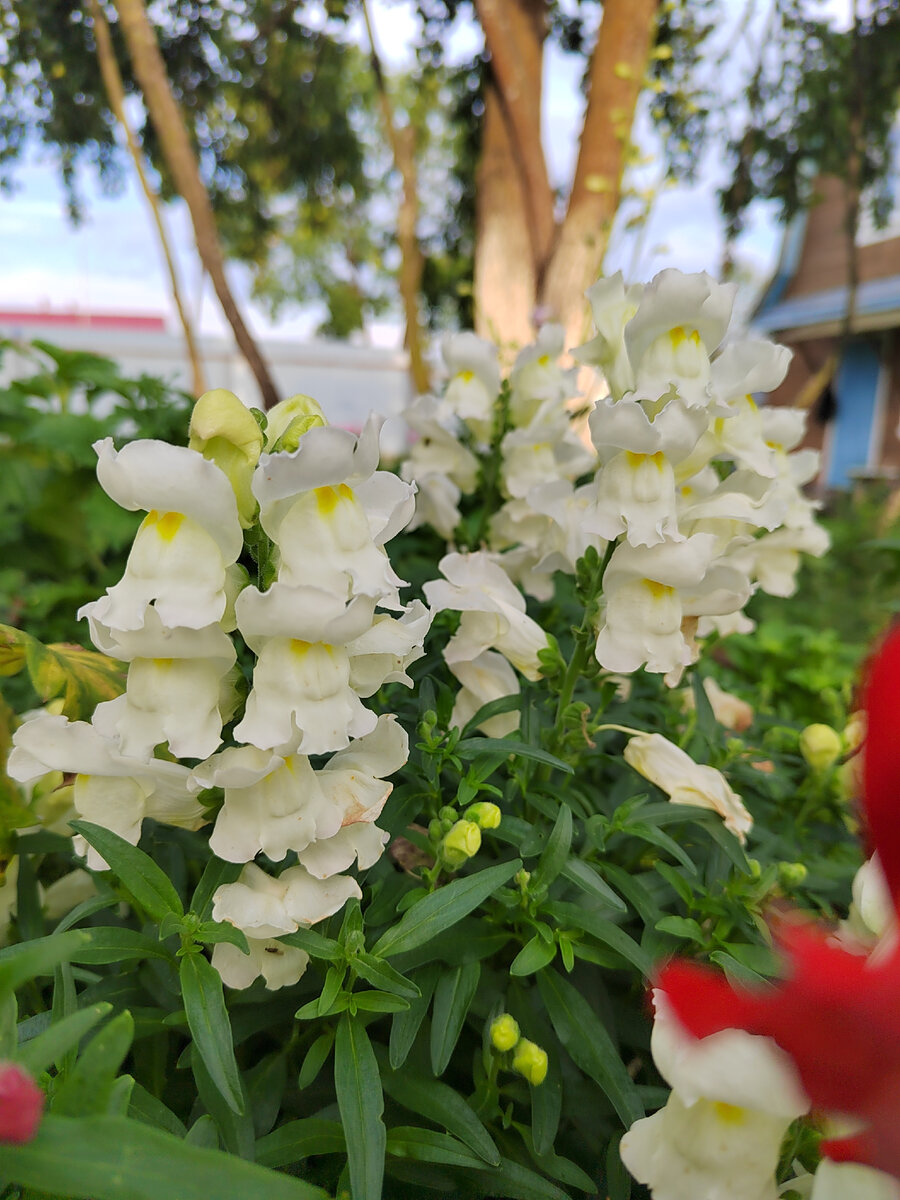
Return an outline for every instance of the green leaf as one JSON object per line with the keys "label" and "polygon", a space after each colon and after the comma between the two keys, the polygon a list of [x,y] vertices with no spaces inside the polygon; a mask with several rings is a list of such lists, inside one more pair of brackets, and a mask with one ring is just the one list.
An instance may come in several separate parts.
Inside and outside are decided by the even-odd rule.
{"label": "green leaf", "polygon": [[394,1013],[408,1010],[410,1002],[404,998],[393,994],[375,990],[368,990],[353,993],[348,1006],[351,1010],[388,1013]]}
{"label": "green leaf", "polygon": [[264,1167],[275,1168],[290,1166],[308,1157],[334,1153],[343,1155],[346,1151],[346,1142],[343,1129],[339,1122],[313,1118],[290,1121],[259,1140],[256,1145],[256,1161]]}
{"label": "green leaf", "polygon": [[414,983],[388,964],[367,953],[361,953],[353,958],[351,965],[358,975],[374,986],[409,1000],[417,1000],[421,995],[420,990]]}
{"label": "green leaf", "polygon": [[131,929],[114,926],[97,926],[82,931],[87,939],[84,945],[72,954],[71,961],[86,964],[105,964],[136,959],[160,958],[172,961],[172,955],[157,940]]}
{"label": "green leaf", "polygon": [[49,974],[59,965],[68,961],[88,939],[84,931],[69,931],[0,949],[0,998],[12,993],[25,982],[35,977]]}
{"label": "green leaf", "polygon": [[33,1076],[46,1070],[72,1047],[100,1020],[112,1011],[112,1004],[98,1003],[78,1011],[49,1026],[44,1032],[20,1045],[16,1058]]}
{"label": "green leaf", "polygon": [[0,624],[0,675],[16,674],[25,664],[35,690],[44,703],[61,696],[63,703],[62,714],[73,720],[88,720],[99,702],[113,699],[125,691],[125,673],[122,665],[106,655],[69,644],[45,645],[24,631]]}
{"label": "green leaf", "polygon": [[94,1200],[209,1200],[213,1197],[240,1196],[241,1200],[327,1200],[326,1193],[303,1182],[221,1152],[199,1148],[143,1123],[120,1116],[69,1118],[46,1115],[33,1142],[19,1146],[3,1146],[3,1177],[5,1183],[13,1183],[56,1196],[90,1196]]}
{"label": "green leaf", "polygon": [[249,946],[246,935],[241,930],[227,922],[218,922],[209,921],[200,923],[193,935],[196,941],[205,944],[216,944],[225,942],[237,946],[244,954],[249,954]]}
{"label": "green leaf", "polygon": [[430,1003],[439,974],[438,967],[431,966],[419,972],[417,986],[421,987],[419,997],[411,1001],[408,1011],[395,1014],[392,1023],[390,1037],[390,1067],[396,1070],[405,1062],[414,1042]]}
{"label": "green leaf", "polygon": [[522,977],[532,974],[551,963],[556,956],[557,946],[555,941],[548,942],[536,934],[530,940],[517,955],[510,966],[509,972],[513,976]]}
{"label": "green leaf", "polygon": [[343,959],[343,952],[338,942],[308,929],[301,928],[293,933],[280,935],[278,940],[285,944],[302,949],[313,958],[329,961],[338,961]]}
{"label": "green leaf", "polygon": [[453,1088],[439,1081],[427,1079],[403,1072],[383,1070],[382,1081],[386,1093],[396,1102],[411,1112],[442,1126],[472,1149],[483,1161],[493,1165],[499,1165],[500,1157],[497,1147],[480,1120],[464,1098]]}
{"label": "green leaf", "polygon": [[242,869],[242,864],[229,863],[214,856],[207,862],[190,902],[190,910],[204,921],[209,919],[212,908],[214,894],[219,887],[236,881]]}
{"label": "green leaf", "polygon": [[575,904],[557,901],[546,903],[543,911],[554,918],[558,925],[569,926],[579,929],[614,950],[631,963],[647,978],[651,975],[655,966],[653,959],[647,954],[637,942],[615,924],[598,913]]}
{"label": "green leaf", "polygon": [[533,873],[534,886],[549,886],[559,875],[568,858],[572,839],[572,813],[568,806],[563,804],[560,809],[544,850]]}
{"label": "green leaf", "polygon": [[115,1078],[131,1046],[134,1032],[134,1022],[130,1012],[124,1011],[100,1029],[82,1050],[76,1063],[54,1095],[52,1103],[54,1114],[64,1116],[85,1115],[104,1112],[116,1081]]}
{"label": "green leaf", "polygon": [[532,760],[558,769],[567,774],[574,774],[574,768],[562,760],[535,746],[522,742],[486,737],[474,737],[461,739],[454,748],[454,752],[462,759],[467,760],[487,751],[495,751],[504,755]]}
{"label": "green leaf", "polygon": [[166,874],[148,855],[111,831],[87,821],[77,820],[70,823],[106,861],[111,869],[143,909],[157,921],[161,921],[166,913],[173,912],[178,916],[184,915],[183,905],[174,887]]}
{"label": "green leaf", "polygon": [[670,854],[693,876],[697,876],[697,868],[692,859],[680,845],[656,826],[643,821],[630,821],[622,831],[654,845]]}
{"label": "green leaf", "polygon": [[335,1038],[334,1030],[326,1030],[310,1046],[305,1056],[299,1072],[298,1085],[301,1090],[311,1085],[315,1080],[331,1052]]}
{"label": "green leaf", "polygon": [[389,1155],[400,1158],[404,1158],[470,1168],[483,1168],[483,1161],[471,1152],[464,1144],[448,1134],[416,1127],[397,1126],[388,1132],[386,1148]]}
{"label": "green leaf", "polygon": [[348,1161],[352,1195],[363,1200],[381,1200],[386,1142],[386,1131],[382,1120],[383,1096],[377,1061],[363,1024],[344,1014],[339,1022],[335,1046],[335,1087],[341,1119],[347,1143]]}
{"label": "green leaf", "polygon": [[558,1129],[562,1107],[562,1073],[558,1055],[550,1054],[548,1058],[548,1073],[543,1083],[539,1086],[530,1088],[531,1104],[533,1145],[536,1154],[542,1155],[552,1151]]}
{"label": "green leaf", "polygon": [[563,866],[560,873],[563,877],[586,893],[615,909],[622,912],[627,911],[627,907],[621,899],[589,864],[583,860],[575,857],[570,857]]}
{"label": "green leaf", "polygon": [[231,1026],[224,998],[221,977],[201,953],[190,953],[181,958],[180,981],[186,1016],[194,1043],[212,1081],[231,1110],[238,1115],[244,1108],[240,1078],[234,1055]]}
{"label": "green leaf", "polygon": [[503,1197],[512,1200],[570,1200],[568,1194],[535,1172],[510,1159],[503,1158],[499,1167],[494,1170],[474,1172],[472,1178],[483,1187],[484,1194],[494,1197]]}
{"label": "green leaf", "polygon": [[556,972],[548,969],[538,975],[538,986],[548,1014],[559,1039],[576,1065],[594,1080],[609,1099],[625,1125],[629,1126],[645,1114],[636,1089],[610,1036],[587,1001],[575,987]]}
{"label": "green leaf", "polygon": [[127,1115],[180,1138],[184,1138],[187,1132],[184,1125],[179,1119],[164,1103],[138,1083],[134,1083]]}
{"label": "green leaf", "polygon": [[680,938],[691,940],[702,946],[706,944],[706,938],[700,926],[696,920],[675,915],[667,915],[656,922],[655,929],[661,932],[667,933]]}
{"label": "green leaf", "polygon": [[386,931],[373,948],[372,955],[387,957],[408,951],[428,941],[467,915],[510,879],[522,866],[521,860],[516,859],[509,863],[502,863],[465,877],[456,879],[415,904],[396,925]]}
{"label": "green leaf", "polygon": [[592,1179],[585,1171],[572,1161],[555,1153],[552,1149],[542,1154],[538,1153],[534,1146],[531,1132],[528,1128],[517,1123],[516,1127],[520,1133],[532,1158],[541,1171],[567,1185],[593,1195],[597,1190]]}
{"label": "green leaf", "polygon": [[430,1045],[432,1072],[437,1076],[442,1074],[448,1065],[479,983],[481,972],[480,964],[476,961],[445,972],[438,981],[434,997]]}

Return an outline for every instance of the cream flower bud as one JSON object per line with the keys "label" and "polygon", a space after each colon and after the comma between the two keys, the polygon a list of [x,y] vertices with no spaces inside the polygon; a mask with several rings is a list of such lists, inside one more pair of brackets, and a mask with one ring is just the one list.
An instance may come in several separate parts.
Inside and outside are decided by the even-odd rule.
{"label": "cream flower bud", "polygon": [[515,1047],[520,1038],[520,1031],[519,1026],[515,1019],[508,1013],[503,1013],[492,1021],[490,1028],[490,1039],[494,1048],[502,1053],[507,1052]]}
{"label": "cream flower bud", "polygon": [[624,750],[624,758],[636,771],[669,795],[672,802],[711,809],[722,817],[726,827],[743,843],[753,824],[752,817],[737,794],[730,787],[721,772],[707,765],[698,764],[684,751],[658,733],[642,733],[630,738]]}
{"label": "cream flower bud", "polygon": [[440,848],[442,857],[448,866],[455,869],[478,852],[481,846],[481,831],[478,824],[470,820],[459,820],[452,827],[445,836]]}
{"label": "cream flower bud", "polygon": [[320,404],[310,397],[298,394],[280,402],[267,412],[266,435],[266,449],[270,451],[281,441],[290,426],[292,445],[283,445],[279,448],[291,451],[295,450],[303,433],[312,428],[328,425]]}
{"label": "cream flower bud", "polygon": [[246,528],[251,524],[257,506],[250,487],[252,476],[264,443],[263,433],[247,406],[233,393],[225,389],[214,389],[204,393],[194,405],[190,422],[189,447],[215,463],[229,479],[235,492],[241,524]]}
{"label": "cream flower bud", "polygon": [[524,1076],[531,1086],[538,1086],[545,1080],[548,1068],[548,1057],[546,1051],[528,1039],[522,1038],[517,1044],[512,1063],[512,1069]]}
{"label": "cream flower bud", "polygon": [[799,743],[800,752],[810,767],[817,771],[822,771],[833,765],[841,755],[843,749],[841,737],[832,727],[821,723],[815,723],[807,726],[800,734]]}

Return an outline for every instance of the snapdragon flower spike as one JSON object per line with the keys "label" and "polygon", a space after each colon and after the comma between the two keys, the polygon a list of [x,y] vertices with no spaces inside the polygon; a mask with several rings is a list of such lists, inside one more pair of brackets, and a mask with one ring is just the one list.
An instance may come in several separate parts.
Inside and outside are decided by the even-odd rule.
{"label": "snapdragon flower spike", "polygon": [[18,1064],[0,1062],[0,1144],[22,1144],[30,1142],[35,1136],[41,1121],[44,1103],[44,1094],[32,1078]]}
{"label": "snapdragon flower spike", "polygon": [[[683,1026],[698,1039],[731,1027],[770,1037],[793,1058],[803,1085],[815,1108],[863,1122],[861,1132],[822,1143],[822,1152],[831,1159],[866,1164],[900,1178],[900,1010],[896,999],[900,990],[900,943],[869,959],[837,946],[826,930],[790,922],[778,933],[788,969],[784,981],[764,990],[735,988],[707,968],[676,961],[663,968],[658,980]],[[871,665],[866,686],[868,734],[864,752],[863,808],[869,838],[880,859],[895,913],[900,911],[900,810],[897,791],[900,784],[900,629],[892,631]]]}

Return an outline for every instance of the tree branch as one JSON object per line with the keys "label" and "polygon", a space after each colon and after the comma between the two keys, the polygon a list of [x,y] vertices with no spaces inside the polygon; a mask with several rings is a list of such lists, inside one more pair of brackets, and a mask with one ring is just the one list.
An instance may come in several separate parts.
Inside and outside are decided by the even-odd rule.
{"label": "tree branch", "polygon": [[175,187],[187,204],[193,224],[198,251],[212,282],[227,320],[259,386],[265,408],[271,408],[278,400],[277,390],[253,336],[245,324],[226,278],[224,261],[211,202],[200,174],[199,167],[182,114],[173,94],[154,30],[147,16],[142,0],[114,0],[136,78],[141,89],[150,119],[154,125],[165,161]]}
{"label": "tree branch", "polygon": [[203,368],[191,323],[181,297],[181,291],[160,208],[159,196],[152,187],[145,171],[141,150],[125,110],[125,93],[107,21],[98,0],[89,0],[98,62],[112,112],[124,132],[128,150],[155,225],[169,280],[171,291],[183,332],[191,368],[193,395],[198,396],[206,390]]}

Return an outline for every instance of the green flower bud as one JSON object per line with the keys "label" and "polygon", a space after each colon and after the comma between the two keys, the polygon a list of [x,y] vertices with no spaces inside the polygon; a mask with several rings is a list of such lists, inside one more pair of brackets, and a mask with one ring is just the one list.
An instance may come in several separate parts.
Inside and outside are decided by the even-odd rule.
{"label": "green flower bud", "polygon": [[266,440],[266,448],[271,451],[276,449],[292,451],[297,448],[301,436],[311,428],[328,425],[319,403],[308,396],[298,394],[283,401],[272,408],[268,414]]}
{"label": "green flower bud", "polygon": [[428,827],[428,834],[430,839],[434,841],[438,841],[443,837],[444,831],[443,823],[439,820],[435,818],[430,821]]}
{"label": "green flower bud", "polygon": [[479,802],[470,806],[465,813],[466,819],[476,822],[481,829],[493,829],[499,826],[502,814],[500,807],[491,802]]}
{"label": "green flower bud", "polygon": [[251,479],[262,449],[264,436],[250,409],[233,393],[225,389],[214,389],[204,393],[197,401],[192,412],[189,430],[189,447],[215,463],[229,479],[235,492],[241,524],[246,528],[251,526],[257,505],[251,490]]}
{"label": "green flower bud", "polygon": [[548,1066],[548,1057],[546,1051],[527,1039],[522,1038],[518,1043],[513,1059],[512,1066],[513,1070],[523,1075],[532,1086],[536,1086],[542,1083],[546,1077]]}
{"label": "green flower bud", "polygon": [[506,1052],[514,1048],[520,1039],[520,1032],[518,1024],[514,1018],[508,1013],[503,1013],[492,1022],[490,1028],[490,1037],[493,1047],[500,1052]]}
{"label": "green flower bud", "polygon": [[823,771],[835,763],[842,753],[842,739],[835,729],[825,724],[818,723],[807,726],[800,735],[799,746],[802,755],[811,768],[816,771]]}
{"label": "green flower bud", "polygon": [[451,867],[457,867],[477,853],[481,845],[481,832],[479,827],[475,822],[466,820],[458,820],[447,833],[441,847],[441,855],[447,865]]}
{"label": "green flower bud", "polygon": [[784,887],[791,888],[798,886],[804,882],[808,874],[808,869],[802,862],[782,862],[778,864],[778,876],[780,881]]}

